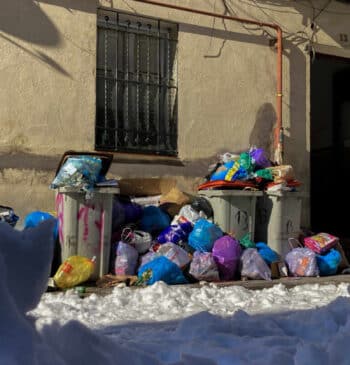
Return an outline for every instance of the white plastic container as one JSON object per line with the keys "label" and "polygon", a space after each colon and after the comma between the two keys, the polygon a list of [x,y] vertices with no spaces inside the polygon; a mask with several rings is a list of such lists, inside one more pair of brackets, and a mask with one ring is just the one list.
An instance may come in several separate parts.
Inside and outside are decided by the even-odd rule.
{"label": "white plastic container", "polygon": [[297,238],[300,232],[301,210],[302,199],[305,193],[280,191],[278,192],[267,192],[257,200],[256,217],[255,241],[257,242],[261,241],[266,243],[284,258],[286,254],[290,251],[290,247],[288,243],[288,238]]}
{"label": "white plastic container", "polygon": [[214,220],[224,232],[233,233],[236,238],[240,239],[249,232],[250,234],[250,238],[254,239],[255,223],[256,198],[264,194],[260,191],[236,190],[203,190],[198,192],[199,195],[203,196],[209,200],[212,206],[214,213]]}
{"label": "white plastic container", "polygon": [[93,281],[108,273],[109,266],[111,233],[112,223],[112,212],[113,194],[119,194],[119,188],[111,187],[107,187],[95,188],[92,196],[73,188],[64,187],[66,188],[59,188],[56,197],[56,210],[59,223],[59,237],[61,245],[61,253],[62,261],[70,256],[77,255],[84,256],[90,258],[96,255],[95,269],[91,277]]}

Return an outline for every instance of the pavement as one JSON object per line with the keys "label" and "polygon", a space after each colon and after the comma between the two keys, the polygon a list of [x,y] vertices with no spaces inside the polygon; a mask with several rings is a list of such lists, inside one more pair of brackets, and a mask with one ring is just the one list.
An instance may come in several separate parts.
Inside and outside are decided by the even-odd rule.
{"label": "pavement", "polygon": [[[241,280],[211,283],[211,285],[216,285],[220,287],[233,286],[240,286],[252,290],[260,290],[273,287],[275,285],[282,284],[289,289],[299,285],[315,284],[324,285],[338,285],[342,283],[348,283],[350,286],[350,274],[347,275],[337,275],[321,277],[287,277],[276,279],[270,281],[262,280]],[[91,284],[87,284],[86,286],[78,286],[77,291],[82,298],[94,294],[104,296],[109,295],[113,291],[114,287],[103,288],[97,287]],[[186,284],[186,287],[190,287],[197,288],[210,283],[203,282],[205,283]],[[57,293],[61,291],[55,290],[50,286],[48,292]],[[130,288],[136,290],[140,288],[140,286],[130,286]]]}

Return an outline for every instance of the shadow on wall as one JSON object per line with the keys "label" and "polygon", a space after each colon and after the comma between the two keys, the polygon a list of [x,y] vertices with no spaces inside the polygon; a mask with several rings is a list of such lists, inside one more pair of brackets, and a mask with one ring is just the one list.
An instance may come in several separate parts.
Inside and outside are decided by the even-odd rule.
{"label": "shadow on wall", "polygon": [[55,47],[61,43],[61,36],[55,25],[42,8],[41,4],[48,4],[58,6],[64,8],[70,13],[73,9],[91,13],[96,11],[97,4],[94,1],[93,5],[87,4],[86,0],[13,0],[5,2],[7,4],[2,6],[0,16],[0,31],[33,44]]}
{"label": "shadow on wall", "polygon": [[59,32],[54,24],[41,8],[39,3],[36,3],[32,0],[26,1],[18,0],[7,1],[5,6],[2,6],[2,9],[0,17],[0,31],[33,44],[48,46],[55,46],[60,44],[61,40]]}
{"label": "shadow on wall", "polygon": [[[64,7],[69,13],[74,9],[78,9],[90,13],[96,11],[96,3],[88,4],[83,0],[12,0],[5,3],[7,4],[2,6],[0,14],[0,37],[25,52],[29,55],[44,63],[61,74],[67,77],[72,77],[69,73],[53,59],[41,50],[32,49],[35,45],[53,48],[59,46],[62,42],[62,37],[54,22],[50,19],[42,8],[41,3]],[[23,43],[19,43],[15,38],[29,43],[30,47],[25,46]]]}
{"label": "shadow on wall", "polygon": [[255,146],[264,149],[270,158],[273,158],[273,144],[274,126],[276,122],[276,116],[275,107],[270,103],[265,103],[260,106],[257,112],[256,116],[256,120],[251,132],[249,139],[250,146]]}

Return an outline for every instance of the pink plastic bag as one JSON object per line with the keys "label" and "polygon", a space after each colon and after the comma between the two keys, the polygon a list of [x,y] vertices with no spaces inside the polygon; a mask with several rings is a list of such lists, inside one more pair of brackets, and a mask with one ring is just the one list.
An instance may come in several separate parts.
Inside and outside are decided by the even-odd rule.
{"label": "pink plastic bag", "polygon": [[316,235],[304,238],[304,245],[313,251],[319,254],[321,254],[327,252],[331,248],[337,244],[338,240],[338,238],[334,236],[327,233],[318,233]]}

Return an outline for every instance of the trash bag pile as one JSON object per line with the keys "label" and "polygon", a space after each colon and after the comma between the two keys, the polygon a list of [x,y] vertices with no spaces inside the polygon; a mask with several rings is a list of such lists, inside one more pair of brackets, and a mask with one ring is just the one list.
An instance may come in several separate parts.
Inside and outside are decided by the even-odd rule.
{"label": "trash bag pile", "polygon": [[[153,205],[141,206],[124,197],[116,196],[114,202],[115,207],[113,221],[117,222],[112,235],[111,272],[117,276],[123,276],[138,275],[137,285],[148,285],[160,280],[170,284],[179,284],[192,283],[198,281],[209,281],[232,280],[240,277],[241,257],[245,247],[238,240],[222,231],[220,227],[213,222],[213,209],[209,201],[203,197],[196,197],[191,199],[176,188],[174,188],[167,194],[161,197],[159,206]],[[269,278],[262,269],[260,278]],[[129,214],[122,214],[124,210],[129,210]],[[248,276],[251,268],[247,263]],[[268,263],[264,269],[269,272]],[[255,271],[260,272],[260,266]],[[128,219],[127,215],[133,219]]]}
{"label": "trash bag pile", "polygon": [[261,190],[272,190],[295,191],[295,188],[301,185],[299,181],[295,179],[293,169],[291,165],[275,165],[269,160],[265,151],[261,148],[251,147],[248,151],[238,154],[227,152],[218,156],[217,163],[210,165],[208,174],[205,178],[206,181],[198,187],[198,190],[211,189],[228,189],[232,188],[239,189],[245,189],[249,188]]}
{"label": "trash bag pile", "polygon": [[[111,247],[109,266],[108,285],[126,280],[134,285],[149,285],[161,280],[168,284],[184,284],[202,281],[211,282],[238,280],[267,280],[287,276],[308,276],[333,275],[349,265],[337,237],[326,233],[313,234],[303,237],[300,241],[290,240],[291,250],[283,258],[264,242],[255,242],[249,231],[242,237],[236,237],[234,233],[224,231],[214,220],[214,210],[209,200],[202,196],[191,197],[174,187],[166,194],[155,197],[134,198],[129,196],[113,195],[111,234]],[[261,148],[252,147],[249,151],[238,154],[226,153],[220,156],[220,162],[212,166],[206,182],[200,185],[199,189],[228,189],[233,188],[281,191],[294,191],[300,184],[294,177],[293,169],[290,165],[274,166]],[[76,153],[66,153],[60,164],[51,188],[72,187],[88,193],[98,186],[118,186],[115,180],[106,180],[105,176],[111,161],[111,156]],[[95,267],[95,258],[76,256],[67,257],[55,271],[54,280],[58,288],[70,288],[90,279]],[[54,218],[48,213],[36,211],[29,214],[25,220],[25,230],[38,225],[41,221]],[[13,226],[16,222],[16,217],[10,208],[2,207],[0,218]],[[53,237],[58,241],[58,232],[60,228],[60,222],[57,218]]]}
{"label": "trash bag pile", "polygon": [[[157,205],[141,206],[124,197],[116,196],[114,203],[116,207],[113,221],[117,222],[112,235],[111,273],[119,277],[138,276],[133,285],[148,285],[161,280],[168,284],[178,284],[193,283],[201,281],[214,282],[246,279],[265,280],[287,276],[307,276],[334,275],[338,270],[342,255],[335,247],[338,238],[323,233],[312,237],[304,237],[305,246],[299,243],[300,248],[292,246],[286,257],[282,257],[263,242],[252,242],[249,232],[239,240],[231,234],[223,231],[213,220],[213,210],[209,201],[203,197],[196,197],[191,200],[182,199],[182,207],[176,200]],[[184,195],[175,187],[170,195],[177,196]],[[173,215],[169,214],[170,204],[176,204],[178,211],[171,209]],[[320,243],[320,237],[330,240],[325,243]],[[128,210],[129,214],[119,214],[124,210]],[[318,251],[313,247],[320,247]]]}
{"label": "trash bag pile", "polygon": [[349,264],[337,237],[327,233],[322,232],[320,233],[305,237],[298,241],[294,239],[290,239],[291,251],[287,253],[285,259],[289,272],[291,276],[327,276],[336,274],[339,271],[348,268]]}

